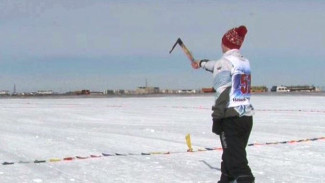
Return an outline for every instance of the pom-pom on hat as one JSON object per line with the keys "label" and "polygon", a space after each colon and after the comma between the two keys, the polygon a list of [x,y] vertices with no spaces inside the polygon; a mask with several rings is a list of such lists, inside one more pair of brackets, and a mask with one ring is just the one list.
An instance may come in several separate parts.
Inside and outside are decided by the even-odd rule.
{"label": "pom-pom on hat", "polygon": [[222,39],[222,43],[227,47],[231,49],[240,49],[241,46],[244,40],[245,36],[247,32],[247,28],[246,27],[242,25],[237,28],[234,28],[225,33]]}

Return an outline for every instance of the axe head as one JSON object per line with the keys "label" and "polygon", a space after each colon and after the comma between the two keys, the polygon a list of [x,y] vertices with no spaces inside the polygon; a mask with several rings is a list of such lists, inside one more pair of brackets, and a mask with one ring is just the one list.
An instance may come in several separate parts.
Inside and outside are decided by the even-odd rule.
{"label": "axe head", "polygon": [[181,39],[179,37],[173,46],[169,53],[171,53],[177,44],[182,45],[183,43]]}

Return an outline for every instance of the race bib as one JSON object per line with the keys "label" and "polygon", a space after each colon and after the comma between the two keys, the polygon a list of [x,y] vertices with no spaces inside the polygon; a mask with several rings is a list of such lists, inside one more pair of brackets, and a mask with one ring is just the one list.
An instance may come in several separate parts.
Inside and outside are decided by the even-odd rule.
{"label": "race bib", "polygon": [[230,95],[230,103],[229,107],[232,107],[242,105],[247,105],[251,102],[249,102],[251,93],[251,75],[249,74],[237,74],[233,76],[233,84],[232,89]]}

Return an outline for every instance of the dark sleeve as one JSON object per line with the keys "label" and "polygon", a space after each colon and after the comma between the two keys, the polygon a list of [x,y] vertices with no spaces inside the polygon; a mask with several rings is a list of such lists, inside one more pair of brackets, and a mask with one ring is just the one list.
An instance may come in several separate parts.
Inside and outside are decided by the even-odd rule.
{"label": "dark sleeve", "polygon": [[215,104],[212,108],[213,111],[212,116],[213,119],[217,120],[230,117],[239,116],[238,112],[233,108],[228,108],[229,100],[229,95],[231,88],[232,87],[228,87],[219,95],[220,96],[216,99]]}
{"label": "dark sleeve", "polygon": [[213,112],[212,115],[213,119],[222,119],[225,115],[225,111],[226,113],[227,106],[229,102],[229,94],[231,87],[227,87],[219,96],[216,100],[215,103],[215,104],[212,108]]}

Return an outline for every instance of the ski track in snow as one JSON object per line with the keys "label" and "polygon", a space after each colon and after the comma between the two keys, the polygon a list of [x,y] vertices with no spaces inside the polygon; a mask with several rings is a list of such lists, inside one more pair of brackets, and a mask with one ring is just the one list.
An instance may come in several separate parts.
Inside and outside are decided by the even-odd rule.
{"label": "ski track in snow", "polygon": [[[194,149],[205,147],[220,147],[219,138],[211,133],[211,106],[214,102],[213,96],[197,96],[193,97],[100,98],[48,99],[0,99],[0,162],[9,161],[17,162],[13,165],[0,165],[0,183],[23,182],[29,183],[50,182],[60,183],[71,182],[98,182],[102,183],[115,182],[163,183],[168,182],[203,183],[217,182],[220,175],[220,162],[222,151],[210,151],[190,153],[186,153],[185,135],[190,133]],[[252,102],[256,110],[253,129],[249,143],[259,143],[305,139],[325,136],[325,113],[307,111],[325,111],[325,96],[268,96],[258,95],[252,97]],[[256,183],[288,183],[292,182],[311,183],[325,182],[325,140],[307,142],[261,146],[253,146],[247,147],[249,163],[256,178]],[[72,156],[87,156],[104,152],[117,153],[168,152],[174,152],[168,155],[132,156],[118,156],[95,158],[80,160],[41,163],[17,164],[18,161],[48,160],[52,158],[62,158]]]}

